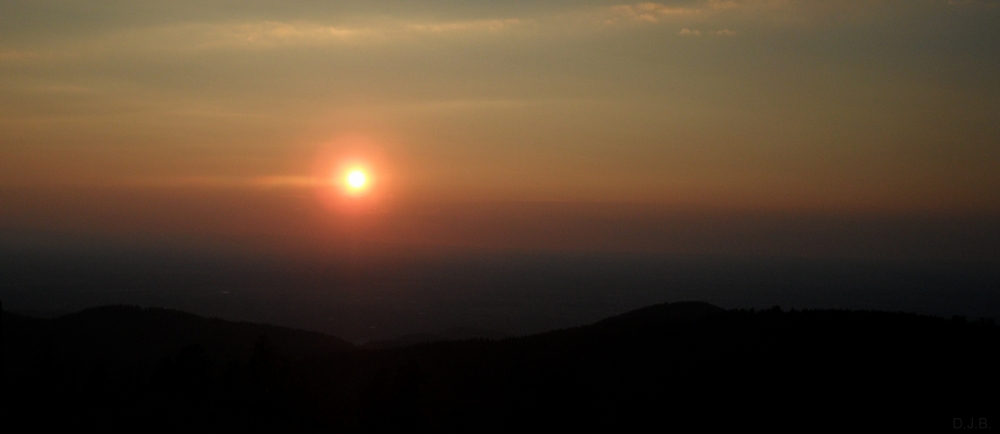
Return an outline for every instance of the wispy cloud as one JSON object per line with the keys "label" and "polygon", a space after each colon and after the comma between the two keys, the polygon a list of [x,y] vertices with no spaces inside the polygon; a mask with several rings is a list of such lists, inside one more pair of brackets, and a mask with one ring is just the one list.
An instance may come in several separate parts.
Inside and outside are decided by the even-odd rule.
{"label": "wispy cloud", "polygon": [[615,23],[620,20],[653,23],[660,22],[662,18],[670,16],[677,17],[696,15],[703,12],[702,8],[692,7],[673,7],[658,3],[647,2],[631,5],[617,5],[609,7],[607,11],[610,16],[607,20],[608,23]]}
{"label": "wispy cloud", "polygon": [[[683,28],[677,33],[681,36],[691,36],[698,37],[702,36],[703,32],[697,29]],[[704,33],[715,36],[726,37],[732,36],[736,35],[736,32],[728,29],[721,30],[708,31]]]}
{"label": "wispy cloud", "polygon": [[451,33],[488,32],[495,33],[510,29],[525,24],[521,19],[494,19],[462,21],[435,23],[420,23],[408,24],[407,29],[418,32],[438,34]]}
{"label": "wispy cloud", "polygon": [[[432,20],[389,16],[355,17],[337,22],[309,19],[247,21],[187,22],[122,28],[106,33],[71,39],[39,41],[37,46],[19,46],[0,44],[0,63],[44,62],[78,57],[136,52],[220,50],[265,50],[309,46],[367,47],[420,41],[429,38],[451,38],[457,41],[473,41],[481,37],[500,37],[512,35],[585,32],[616,27],[663,27],[682,36],[735,36],[740,27],[758,25],[805,24],[831,21],[831,17],[844,16],[856,18],[888,4],[899,5],[903,0],[702,0],[690,2],[639,2],[600,7],[578,7],[529,13],[523,16],[491,17],[487,16],[463,20]],[[1000,2],[992,0],[930,0],[930,4],[945,7],[996,5]]]}
{"label": "wispy cloud", "polygon": [[[486,19],[480,20],[429,22],[390,21],[365,25],[343,26],[333,26],[312,22],[280,22],[270,21],[251,23],[211,25],[196,30],[202,35],[202,41],[196,48],[235,46],[270,48],[282,46],[319,45],[337,43],[358,43],[387,42],[412,39],[416,37],[434,35],[469,35],[497,33],[522,25],[524,21],[517,19]],[[166,29],[166,31],[175,31],[181,29]]]}
{"label": "wispy cloud", "polygon": [[[203,41],[199,48],[219,46],[246,45],[270,46],[312,44],[347,41],[367,36],[372,33],[372,29],[327,26],[314,23],[300,22],[293,23],[270,21],[263,22],[232,24],[212,25],[199,29],[202,36]],[[169,28],[165,31],[178,30]]]}
{"label": "wispy cloud", "polygon": [[123,179],[103,182],[115,185],[129,185],[153,187],[199,187],[222,188],[260,188],[264,189],[281,188],[303,188],[320,187],[334,185],[333,180],[314,177],[291,175],[275,175],[273,176],[256,176],[244,177],[222,176],[198,176],[151,178],[139,178]]}
{"label": "wispy cloud", "polygon": [[9,63],[17,61],[77,57],[103,53],[146,52],[159,50],[174,51],[194,51],[224,49],[274,49],[309,46],[362,46],[397,43],[433,37],[456,37],[467,38],[479,35],[493,35],[528,26],[528,22],[520,19],[485,19],[477,20],[430,22],[418,22],[401,20],[352,25],[330,25],[319,22],[301,21],[270,21],[227,23],[187,23],[129,29],[93,38],[40,47],[32,51],[0,50],[0,62]]}
{"label": "wispy cloud", "polygon": [[699,2],[690,3],[682,6],[673,6],[665,4],[652,2],[645,2],[633,4],[625,4],[610,6],[602,11],[608,16],[604,20],[606,24],[630,23],[658,23],[668,21],[676,22],[695,19],[704,20],[723,12],[738,10],[748,10],[771,9],[787,7],[790,1],[785,0],[706,0]]}
{"label": "wispy cloud", "polygon": [[[595,12],[599,17],[595,20],[607,25],[645,25],[670,23],[684,25],[692,31],[684,36],[695,34],[690,24],[714,22],[720,23],[737,21],[755,23],[782,24],[796,24],[825,22],[842,16],[854,19],[874,14],[881,8],[906,7],[994,7],[1000,5],[1000,1],[992,0],[930,0],[926,2],[908,2],[904,0],[702,0],[680,4],[652,2],[645,2],[615,5],[599,9]],[[720,36],[733,36],[725,31],[708,32]]]}
{"label": "wispy cloud", "polygon": [[[321,20],[273,20],[251,21],[185,22],[139,27],[130,27],[108,33],[32,47],[5,50],[0,46],[0,62],[8,63],[30,60],[57,59],[99,53],[166,50],[172,51],[226,49],[275,49],[288,47],[336,45],[357,47],[405,42],[435,37],[469,38],[479,36],[510,34],[519,31],[580,31],[592,26],[697,22],[702,23],[720,13],[728,11],[786,7],[794,2],[790,0],[707,0],[681,5],[647,2],[614,5],[602,8],[571,8],[563,11],[512,17],[487,17],[462,20],[423,20],[387,16],[367,18],[361,17],[348,22],[328,23]],[[566,17],[576,17],[567,22]]]}

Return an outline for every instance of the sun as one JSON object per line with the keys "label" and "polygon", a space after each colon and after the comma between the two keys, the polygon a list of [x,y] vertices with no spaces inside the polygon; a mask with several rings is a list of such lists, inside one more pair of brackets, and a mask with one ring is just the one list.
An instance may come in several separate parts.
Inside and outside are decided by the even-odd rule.
{"label": "sun", "polygon": [[361,189],[366,185],[367,181],[367,177],[364,172],[359,170],[355,170],[350,172],[347,176],[347,182],[350,187],[354,189]]}

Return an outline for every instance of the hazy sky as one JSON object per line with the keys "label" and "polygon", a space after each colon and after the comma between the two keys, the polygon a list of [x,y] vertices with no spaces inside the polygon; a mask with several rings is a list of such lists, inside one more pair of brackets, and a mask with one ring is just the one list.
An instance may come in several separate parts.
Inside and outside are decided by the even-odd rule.
{"label": "hazy sky", "polygon": [[244,201],[226,215],[261,215],[264,222],[291,197],[321,203],[348,162],[360,162],[370,170],[373,197],[399,201],[636,203],[774,212],[995,212],[1000,210],[1000,2],[989,0],[711,0],[629,4],[601,1],[256,1],[214,0],[142,1],[6,0],[0,3],[0,184],[7,206],[0,216],[7,227],[54,228],[72,226],[83,202],[104,211],[86,226],[155,225],[115,209],[142,208],[143,215],[182,214],[202,197],[281,196],[267,204]]}

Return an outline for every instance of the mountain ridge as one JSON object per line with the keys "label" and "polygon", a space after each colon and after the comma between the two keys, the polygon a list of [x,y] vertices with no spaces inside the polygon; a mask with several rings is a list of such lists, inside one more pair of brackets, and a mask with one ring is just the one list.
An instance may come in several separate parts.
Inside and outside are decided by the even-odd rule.
{"label": "mountain ridge", "polygon": [[[4,380],[9,387],[4,409],[15,418],[46,414],[56,409],[95,426],[124,430],[131,424],[167,420],[162,427],[166,431],[206,427],[219,431],[394,432],[505,431],[531,422],[583,429],[637,427],[666,408],[672,419],[656,419],[661,426],[680,428],[698,424],[722,412],[754,425],[776,420],[797,421],[822,420],[845,428],[876,419],[885,425],[946,426],[955,415],[988,414],[992,406],[983,391],[995,390],[994,361],[1000,353],[1000,334],[994,324],[903,313],[835,310],[726,310],[703,302],[675,302],[641,308],[583,326],[518,337],[427,342],[398,347],[370,349],[319,333],[259,324],[229,322],[166,309],[119,306],[96,308],[46,321],[4,314]],[[885,411],[884,402],[898,403],[903,410]]]}

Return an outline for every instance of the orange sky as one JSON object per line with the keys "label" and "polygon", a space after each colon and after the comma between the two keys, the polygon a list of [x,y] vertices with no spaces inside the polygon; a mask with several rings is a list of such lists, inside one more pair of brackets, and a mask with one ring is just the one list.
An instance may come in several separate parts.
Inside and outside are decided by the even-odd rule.
{"label": "orange sky", "polygon": [[[348,222],[373,214],[371,240],[473,246],[600,250],[669,250],[668,232],[651,229],[679,214],[798,216],[994,215],[1000,211],[1000,9],[996,1],[673,1],[631,4],[599,1],[507,2],[372,2],[324,5],[307,2],[86,2],[49,0],[3,2],[0,14],[0,230],[106,233],[170,233],[250,239],[261,234],[349,237]],[[348,165],[367,167],[371,190],[351,202],[338,192]],[[684,241],[690,250],[711,243],[707,234]],[[661,236],[627,235],[632,224]],[[441,205],[447,218],[430,218]]]}

